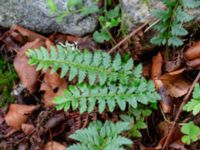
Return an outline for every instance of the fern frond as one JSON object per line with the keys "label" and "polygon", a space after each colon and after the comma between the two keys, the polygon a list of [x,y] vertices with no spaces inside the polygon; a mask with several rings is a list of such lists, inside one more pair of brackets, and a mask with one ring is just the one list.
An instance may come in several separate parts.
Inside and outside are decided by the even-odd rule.
{"label": "fern frond", "polygon": [[109,84],[106,86],[94,85],[96,86],[88,86],[84,84],[76,86],[69,86],[69,88],[64,90],[62,96],[55,97],[53,101],[56,105],[57,110],[64,109],[66,112],[71,106],[73,110],[79,108],[81,114],[82,113],[86,111],[89,112],[92,112],[97,104],[98,104],[98,110],[101,114],[105,109],[107,105],[110,112],[112,112],[115,108],[118,105],[121,110],[125,110],[127,104],[132,107],[135,108],[137,107],[138,103],[146,104],[155,102],[159,99],[159,95],[156,92],[154,86],[151,85],[154,84],[150,81],[149,80],[148,84],[144,78],[136,80],[129,85],[131,86],[126,86],[120,85],[118,86],[114,84]]}
{"label": "fern frond", "polygon": [[75,144],[67,148],[67,149],[72,150],[85,150],[87,147],[87,150],[95,150],[93,149],[100,150],[124,150],[123,146],[132,144],[132,141],[120,135],[123,131],[127,131],[129,128],[129,124],[124,122],[118,122],[115,124],[110,121],[106,121],[103,125],[100,121],[95,121],[97,122],[92,122],[89,126],[89,127],[84,129],[78,130],[73,134],[69,137],[75,140],[80,142],[80,144]]}
{"label": "fern frond", "polygon": [[122,83],[125,84],[134,79],[141,77],[142,70],[142,66],[140,65],[134,69],[133,60],[131,59],[124,63],[121,57],[118,53],[113,60],[108,53],[100,51],[96,51],[93,53],[86,50],[83,53],[73,47],[68,46],[66,49],[60,46],[57,46],[57,50],[52,46],[49,54],[48,50],[42,47],[42,48],[34,50],[30,50],[26,53],[29,58],[29,64],[33,65],[37,65],[37,70],[45,70],[51,67],[51,73],[55,72],[59,69],[61,69],[61,78],[68,74],[70,81],[74,79],[77,75],[78,79],[78,83],[82,83],[87,75],[90,85],[94,85],[95,81],[98,81],[103,86],[107,81],[114,82],[118,80]]}
{"label": "fern frond", "polygon": [[151,43],[155,44],[156,45],[162,45],[173,46],[177,47],[183,45],[183,42],[181,38],[180,37],[188,34],[188,32],[185,28],[184,30],[183,24],[192,20],[194,17],[187,12],[186,9],[191,9],[196,8],[200,6],[200,2],[197,0],[162,0],[162,2],[166,5],[166,9],[164,10],[162,10],[158,9],[153,12],[153,15],[161,21],[156,25],[155,24],[154,29],[158,31],[157,35],[155,36],[151,39]]}

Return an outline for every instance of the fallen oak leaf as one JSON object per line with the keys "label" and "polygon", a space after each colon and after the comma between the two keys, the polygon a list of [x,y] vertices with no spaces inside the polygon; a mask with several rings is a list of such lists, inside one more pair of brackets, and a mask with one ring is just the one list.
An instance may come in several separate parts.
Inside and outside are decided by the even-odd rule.
{"label": "fallen oak leaf", "polygon": [[51,141],[49,142],[45,145],[43,150],[66,150],[66,146],[63,145],[59,143],[54,141]]}
{"label": "fallen oak leaf", "polygon": [[12,104],[11,104],[9,107],[9,110],[5,117],[5,120],[8,125],[13,128],[17,130],[21,129],[22,124],[25,123],[28,118],[28,114],[29,115],[35,110],[39,107],[38,106],[32,105],[29,106],[29,105]]}

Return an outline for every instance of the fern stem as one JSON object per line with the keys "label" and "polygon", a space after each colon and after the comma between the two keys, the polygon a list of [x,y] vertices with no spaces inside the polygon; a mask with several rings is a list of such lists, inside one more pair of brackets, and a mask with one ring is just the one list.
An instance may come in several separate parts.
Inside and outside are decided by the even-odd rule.
{"label": "fern stem", "polygon": [[[120,78],[125,76],[128,74],[125,72],[117,72],[110,69],[106,69],[102,67],[96,66],[98,67],[89,65],[79,63],[75,63],[72,61],[65,60],[53,59],[45,59],[33,58],[38,62],[42,62],[51,63],[53,65],[55,63],[64,64],[72,66],[72,67],[80,69],[81,71],[85,71],[92,72],[101,73],[105,74],[109,76],[116,76]],[[133,76],[129,76],[130,81],[137,79]]]}

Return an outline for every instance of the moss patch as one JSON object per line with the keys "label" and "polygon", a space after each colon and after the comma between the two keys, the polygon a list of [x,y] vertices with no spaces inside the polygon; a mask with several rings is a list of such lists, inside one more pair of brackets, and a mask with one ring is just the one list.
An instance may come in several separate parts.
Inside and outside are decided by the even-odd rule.
{"label": "moss patch", "polygon": [[11,97],[11,93],[13,86],[14,82],[17,81],[18,78],[13,66],[7,62],[1,57],[0,58],[0,107],[1,107],[9,103],[12,103],[14,101],[14,97],[12,95]]}

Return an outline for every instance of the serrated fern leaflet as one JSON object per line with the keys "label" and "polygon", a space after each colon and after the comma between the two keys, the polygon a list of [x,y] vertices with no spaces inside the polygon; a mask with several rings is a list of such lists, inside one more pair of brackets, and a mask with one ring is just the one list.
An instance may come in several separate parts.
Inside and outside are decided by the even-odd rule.
{"label": "serrated fern leaflet", "polygon": [[47,49],[43,48],[34,50],[30,50],[26,53],[29,58],[29,64],[33,65],[37,65],[37,70],[45,70],[51,67],[51,73],[56,72],[61,67],[61,77],[64,77],[67,73],[69,76],[69,81],[73,80],[78,75],[78,83],[82,83],[86,77],[88,77],[90,85],[94,85],[95,81],[98,81],[103,86],[107,81],[114,82],[118,80],[125,85],[128,81],[133,80],[136,78],[141,77],[142,70],[142,66],[139,65],[134,68],[133,63],[133,59],[129,59],[127,62],[123,63],[120,55],[118,53],[112,61],[110,54],[100,51],[96,51],[93,53],[86,50],[83,53],[73,47],[68,46],[66,50],[62,46],[57,46],[57,51],[53,46],[49,53]]}
{"label": "serrated fern leaflet", "polygon": [[66,112],[71,106],[73,110],[79,108],[81,114],[82,113],[86,111],[91,112],[92,112],[97,104],[98,104],[98,109],[99,113],[101,113],[106,109],[107,105],[110,112],[112,112],[115,108],[118,105],[121,110],[125,110],[127,104],[132,107],[135,108],[137,107],[138,103],[146,104],[150,103],[154,103],[159,99],[159,95],[157,94],[152,86],[153,83],[151,82],[146,83],[145,80],[143,80],[139,79],[137,83],[132,83],[129,87],[120,85],[121,86],[118,86],[111,84],[107,86],[102,86],[94,85],[96,86],[89,87],[85,84],[77,86],[71,86],[67,89],[63,91],[63,95],[57,97],[53,100],[56,105],[57,110],[64,109]]}

